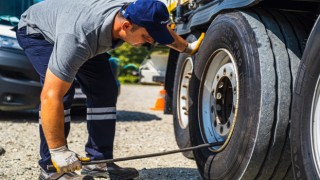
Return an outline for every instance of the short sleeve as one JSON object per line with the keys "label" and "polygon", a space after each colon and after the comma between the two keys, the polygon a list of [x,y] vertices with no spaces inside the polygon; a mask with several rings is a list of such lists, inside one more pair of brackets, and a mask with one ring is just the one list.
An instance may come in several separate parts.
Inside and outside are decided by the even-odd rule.
{"label": "short sleeve", "polygon": [[58,34],[54,44],[53,51],[50,58],[48,66],[52,73],[62,80],[66,81],[71,83],[73,81],[78,70],[82,65],[84,63],[91,57],[91,49],[86,41],[80,41],[75,35],[69,34],[63,33],[65,34]]}

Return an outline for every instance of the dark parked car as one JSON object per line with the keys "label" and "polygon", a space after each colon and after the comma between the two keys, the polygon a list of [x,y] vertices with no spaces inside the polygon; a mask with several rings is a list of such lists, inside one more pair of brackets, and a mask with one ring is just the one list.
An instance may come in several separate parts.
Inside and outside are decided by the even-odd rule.
{"label": "dark parked car", "polygon": [[[16,40],[15,32],[11,30],[18,23],[20,15],[30,6],[35,3],[42,1],[40,0],[14,0],[10,1],[6,0],[0,0],[0,110],[5,111],[11,111],[33,109],[38,107],[40,100],[41,86],[39,82],[39,77]],[[79,85],[76,82],[76,91],[75,95],[74,106],[84,106],[86,97],[82,92]],[[117,61],[114,61],[114,58],[110,58],[111,67],[117,80],[118,66]],[[120,90],[120,84],[118,80],[116,81]]]}
{"label": "dark parked car", "polygon": [[10,111],[15,110],[31,109],[37,107],[39,104],[39,95],[41,90],[41,86],[39,82],[39,78],[37,74],[30,63],[22,50],[19,46],[15,37],[15,33],[9,29],[13,27],[8,20],[0,19],[0,110]]}

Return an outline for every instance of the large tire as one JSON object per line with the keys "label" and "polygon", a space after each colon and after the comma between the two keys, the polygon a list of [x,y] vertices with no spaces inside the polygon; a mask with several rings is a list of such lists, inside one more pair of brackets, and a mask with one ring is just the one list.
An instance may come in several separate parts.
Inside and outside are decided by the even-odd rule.
{"label": "large tire", "polygon": [[223,145],[193,151],[200,174],[206,179],[282,179],[290,177],[291,165],[290,152],[288,139],[290,111],[293,82],[300,58],[301,52],[297,45],[299,33],[292,28],[293,24],[286,17],[284,12],[259,9],[252,12],[246,12],[236,11],[218,15],[211,24],[195,60],[194,73],[191,79],[189,91],[190,99],[189,105],[190,129],[190,138],[193,145],[212,142],[223,141]]}
{"label": "large tire", "polygon": [[[191,146],[189,132],[188,101],[189,97],[188,90],[189,85],[189,81],[191,77],[193,69],[193,61],[191,56],[184,53],[180,53],[179,56],[176,68],[174,81],[173,100],[173,111],[174,131],[177,144],[179,148],[186,148]],[[186,41],[191,42],[196,41],[199,36],[198,34],[190,34],[186,39]],[[186,157],[193,160],[193,155],[192,151],[188,151],[181,153]]]}
{"label": "large tire", "polygon": [[291,148],[295,179],[300,180],[309,180],[320,179],[320,132],[320,59],[319,53],[320,49],[320,24],[319,17],[308,40],[299,69],[296,81],[293,99],[292,114],[291,139]]}

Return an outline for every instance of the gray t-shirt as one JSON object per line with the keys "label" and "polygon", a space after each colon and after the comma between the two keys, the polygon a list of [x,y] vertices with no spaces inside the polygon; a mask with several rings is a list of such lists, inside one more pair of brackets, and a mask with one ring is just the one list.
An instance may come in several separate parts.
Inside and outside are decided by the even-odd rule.
{"label": "gray t-shirt", "polygon": [[97,55],[105,52],[123,43],[120,40],[116,43],[112,43],[112,31],[114,18],[121,6],[122,6],[127,2],[131,2],[131,0],[46,0],[30,7],[27,11],[22,14],[18,27],[19,28],[27,26],[27,34],[40,33],[51,43],[54,45],[52,53],[49,62],[48,67],[56,76],[65,81],[69,82],[73,81],[78,70],[85,61]]}

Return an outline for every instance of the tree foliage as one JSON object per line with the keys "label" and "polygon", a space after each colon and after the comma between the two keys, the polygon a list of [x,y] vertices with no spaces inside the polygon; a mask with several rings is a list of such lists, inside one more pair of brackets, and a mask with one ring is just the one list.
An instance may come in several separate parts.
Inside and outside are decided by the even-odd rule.
{"label": "tree foliage", "polygon": [[122,67],[128,64],[134,64],[138,67],[139,67],[143,60],[148,56],[154,51],[161,51],[164,53],[168,53],[169,51],[169,49],[163,46],[158,45],[156,46],[144,46],[138,47],[132,46],[127,43],[124,43],[124,44],[117,48],[108,52],[113,56],[119,58],[120,62],[121,61],[119,65]]}
{"label": "tree foliage", "polygon": [[130,63],[134,64],[138,67],[142,62],[148,55],[148,51],[147,47],[138,47],[132,46],[127,43],[124,43],[124,44],[117,48],[109,52],[112,56],[119,58],[121,62],[120,62],[119,66],[122,67]]}

